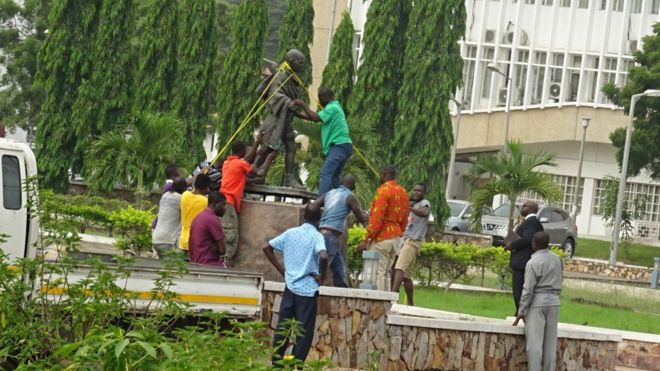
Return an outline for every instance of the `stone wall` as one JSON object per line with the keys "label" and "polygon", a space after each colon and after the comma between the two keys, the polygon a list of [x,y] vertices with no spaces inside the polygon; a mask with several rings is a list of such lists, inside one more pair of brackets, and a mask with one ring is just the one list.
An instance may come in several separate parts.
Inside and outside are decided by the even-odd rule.
{"label": "stone wall", "polygon": [[[391,314],[392,302],[398,295],[394,293],[374,291],[321,287],[314,338],[308,359],[329,359],[337,367],[346,368],[392,370],[432,369],[443,370],[521,370],[526,368],[523,327],[512,327],[509,322],[495,320],[484,322],[422,318]],[[589,333],[583,336],[568,336],[560,334],[557,353],[558,370],[615,370],[617,343],[621,338]],[[279,306],[283,284],[266,281],[263,292],[263,320],[268,324],[271,335],[277,325]]]}
{"label": "stone wall", "polygon": [[660,343],[656,343],[643,341],[638,341],[624,338],[619,344],[618,349],[617,361],[619,365],[640,369],[653,370],[660,370]]}
{"label": "stone wall", "polygon": [[626,265],[622,264],[612,265],[605,261],[590,259],[574,258],[565,260],[564,270],[567,272],[571,272],[598,275],[615,279],[635,281],[649,283],[653,269],[645,267]]}

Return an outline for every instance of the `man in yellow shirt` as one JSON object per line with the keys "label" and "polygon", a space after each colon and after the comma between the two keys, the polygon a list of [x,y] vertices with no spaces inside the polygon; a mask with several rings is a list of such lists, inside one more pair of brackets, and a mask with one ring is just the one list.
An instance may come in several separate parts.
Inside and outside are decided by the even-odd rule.
{"label": "man in yellow shirt", "polygon": [[182,194],[180,202],[181,216],[181,233],[179,241],[179,247],[188,255],[190,231],[191,225],[195,217],[208,207],[208,200],[207,195],[210,189],[210,179],[208,174],[202,173],[196,176],[194,183],[193,191],[187,191]]}

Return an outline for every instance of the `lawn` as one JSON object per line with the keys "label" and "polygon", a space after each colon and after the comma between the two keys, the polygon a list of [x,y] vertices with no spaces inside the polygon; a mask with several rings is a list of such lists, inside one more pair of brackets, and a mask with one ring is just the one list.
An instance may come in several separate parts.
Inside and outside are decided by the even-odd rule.
{"label": "lawn", "polygon": [[[623,258],[625,253],[623,245],[620,245],[617,260],[628,264],[651,267],[653,266],[653,258],[660,255],[660,247],[646,245],[634,243],[629,246],[629,253],[627,258]],[[582,238],[579,238],[577,244],[574,256],[578,257],[608,260],[610,252],[610,242],[606,241]]]}
{"label": "lawn", "polygon": [[[588,291],[572,289],[566,289],[562,294],[562,307],[560,313],[560,322],[649,333],[660,334],[660,302],[651,300],[644,300],[640,298],[605,295]],[[446,292],[442,289],[419,287],[415,287],[415,305],[422,307],[501,319],[514,315],[514,305],[510,294],[475,293],[450,290]],[[400,303],[404,302],[404,294],[402,289]]]}

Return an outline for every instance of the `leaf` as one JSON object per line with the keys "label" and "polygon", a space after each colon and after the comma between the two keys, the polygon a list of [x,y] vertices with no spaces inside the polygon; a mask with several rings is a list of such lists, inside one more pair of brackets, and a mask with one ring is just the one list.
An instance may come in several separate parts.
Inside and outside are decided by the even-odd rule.
{"label": "leaf", "polygon": [[161,343],[159,347],[161,347],[160,348],[167,358],[172,358],[173,356],[173,351],[170,345],[166,343]]}
{"label": "leaf", "polygon": [[138,341],[138,343],[145,351],[150,356],[155,359],[157,359],[157,355],[156,351],[153,346],[149,343],[142,341]]}
{"label": "leaf", "polygon": [[115,350],[114,348],[115,356],[118,360],[124,350],[129,343],[130,342],[129,339],[123,339],[115,345]]}
{"label": "leaf", "polygon": [[137,338],[143,340],[145,339],[145,337],[141,332],[135,331],[131,331],[126,334],[126,337],[132,337]]}

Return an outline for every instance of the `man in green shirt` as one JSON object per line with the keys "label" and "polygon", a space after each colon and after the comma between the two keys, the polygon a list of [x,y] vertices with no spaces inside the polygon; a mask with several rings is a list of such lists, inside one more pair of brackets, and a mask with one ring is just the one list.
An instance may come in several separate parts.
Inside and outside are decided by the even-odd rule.
{"label": "man in green shirt", "polygon": [[320,173],[319,192],[319,196],[322,196],[330,190],[339,187],[341,182],[340,175],[346,163],[352,154],[353,148],[344,111],[339,102],[335,99],[332,90],[326,87],[320,87],[318,93],[318,99],[323,109],[317,113],[313,111],[302,101],[297,99],[293,101],[293,104],[300,106],[304,112],[297,114],[303,118],[311,121],[322,122],[321,133],[323,152],[325,159]]}

